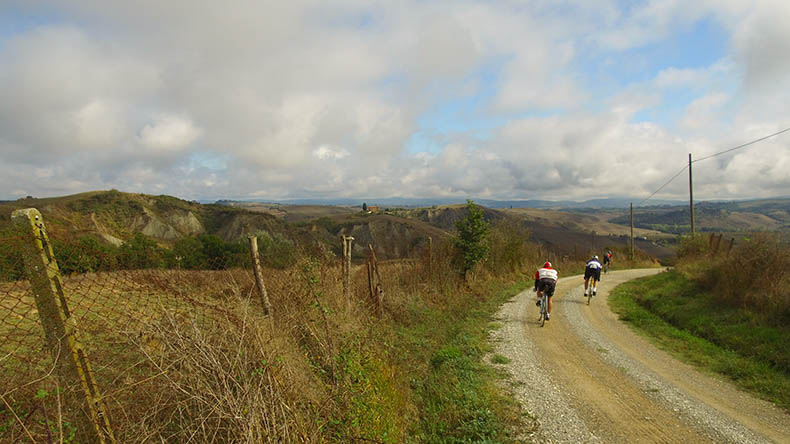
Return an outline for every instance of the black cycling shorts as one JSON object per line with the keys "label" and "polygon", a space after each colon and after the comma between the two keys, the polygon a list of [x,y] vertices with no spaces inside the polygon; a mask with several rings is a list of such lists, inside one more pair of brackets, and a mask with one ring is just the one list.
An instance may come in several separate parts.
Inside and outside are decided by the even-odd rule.
{"label": "black cycling shorts", "polygon": [[599,268],[587,268],[585,269],[584,278],[586,280],[590,278],[590,277],[594,277],[596,281],[600,280],[601,269]]}
{"label": "black cycling shorts", "polygon": [[538,281],[538,285],[537,287],[539,291],[541,291],[549,297],[553,296],[555,289],[556,283],[553,279],[547,278],[543,278]]}

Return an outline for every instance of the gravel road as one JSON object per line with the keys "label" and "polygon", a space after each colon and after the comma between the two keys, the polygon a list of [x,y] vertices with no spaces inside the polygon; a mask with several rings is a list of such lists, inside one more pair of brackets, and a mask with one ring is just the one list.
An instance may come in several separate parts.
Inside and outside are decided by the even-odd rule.
{"label": "gravel road", "polygon": [[509,388],[537,422],[519,437],[525,442],[578,443],[612,442],[713,443],[790,443],[790,415],[770,404],[742,392],[721,378],[702,373],[674,359],[636,334],[610,311],[606,300],[610,289],[622,282],[662,271],[655,269],[611,272],[605,275],[590,306],[583,296],[583,278],[578,276],[560,279],[555,295],[552,319],[540,328],[534,294],[529,290],[520,293],[502,307],[496,318],[503,327],[494,331],[491,338],[497,353],[512,360],[505,365],[511,374]]}

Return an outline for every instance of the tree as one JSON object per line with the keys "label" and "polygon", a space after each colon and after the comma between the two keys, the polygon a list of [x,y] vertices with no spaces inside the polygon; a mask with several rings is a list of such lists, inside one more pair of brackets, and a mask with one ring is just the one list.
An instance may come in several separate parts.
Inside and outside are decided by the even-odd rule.
{"label": "tree", "polygon": [[467,207],[468,213],[467,217],[456,222],[457,236],[455,240],[455,245],[461,254],[463,271],[467,272],[483,259],[485,258],[488,252],[488,246],[486,242],[486,238],[489,232],[489,224],[485,221],[482,209],[470,200],[467,200]]}
{"label": "tree", "polygon": [[363,201],[362,208],[363,212],[366,212],[368,208],[367,204],[364,202]]}

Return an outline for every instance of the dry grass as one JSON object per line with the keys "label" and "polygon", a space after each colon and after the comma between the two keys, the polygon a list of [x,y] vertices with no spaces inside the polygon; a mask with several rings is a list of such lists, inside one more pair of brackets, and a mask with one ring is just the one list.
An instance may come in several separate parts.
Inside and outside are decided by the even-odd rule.
{"label": "dry grass", "polygon": [[728,255],[723,250],[716,256],[708,249],[707,238],[699,235],[692,239],[685,239],[680,247],[678,269],[724,302],[734,306],[739,306],[755,312],[770,314],[774,317],[790,319],[790,250],[790,246],[782,242],[778,235],[770,233],[756,233],[750,237],[740,240]]}
{"label": "dry grass", "polygon": [[[365,266],[352,267],[352,300],[343,297],[339,260],[300,259],[294,267],[284,270],[264,269],[264,278],[274,310],[272,317],[263,316],[250,270],[237,269],[217,271],[143,270],[76,275],[64,279],[64,289],[119,442],[347,442],[351,440],[375,442],[403,442],[420,422],[421,405],[412,377],[429,374],[432,351],[442,346],[439,331],[422,331],[426,319],[453,332],[456,323],[491,295],[492,282],[507,276],[530,276],[547,257],[512,227],[498,227],[499,233],[492,237],[493,256],[466,276],[459,275],[452,244],[439,241],[413,259],[380,263],[384,292],[383,316],[369,295]],[[0,440],[66,441],[80,431],[66,400],[74,387],[57,387],[53,363],[43,344],[34,304],[25,282],[0,283],[0,338],[19,338],[2,344],[0,392]],[[549,258],[565,276],[582,271],[584,262],[561,256]]]}

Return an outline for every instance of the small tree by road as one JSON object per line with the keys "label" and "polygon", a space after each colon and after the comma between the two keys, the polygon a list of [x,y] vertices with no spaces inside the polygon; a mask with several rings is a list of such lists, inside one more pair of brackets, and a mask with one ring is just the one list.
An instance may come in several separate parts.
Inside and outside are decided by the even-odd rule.
{"label": "small tree by road", "polygon": [[470,200],[467,200],[467,207],[468,213],[467,217],[456,222],[456,226],[458,233],[455,242],[455,246],[461,252],[463,272],[469,271],[478,263],[485,258],[488,252],[488,246],[486,242],[486,238],[489,232],[489,223],[485,221],[482,209]]}

